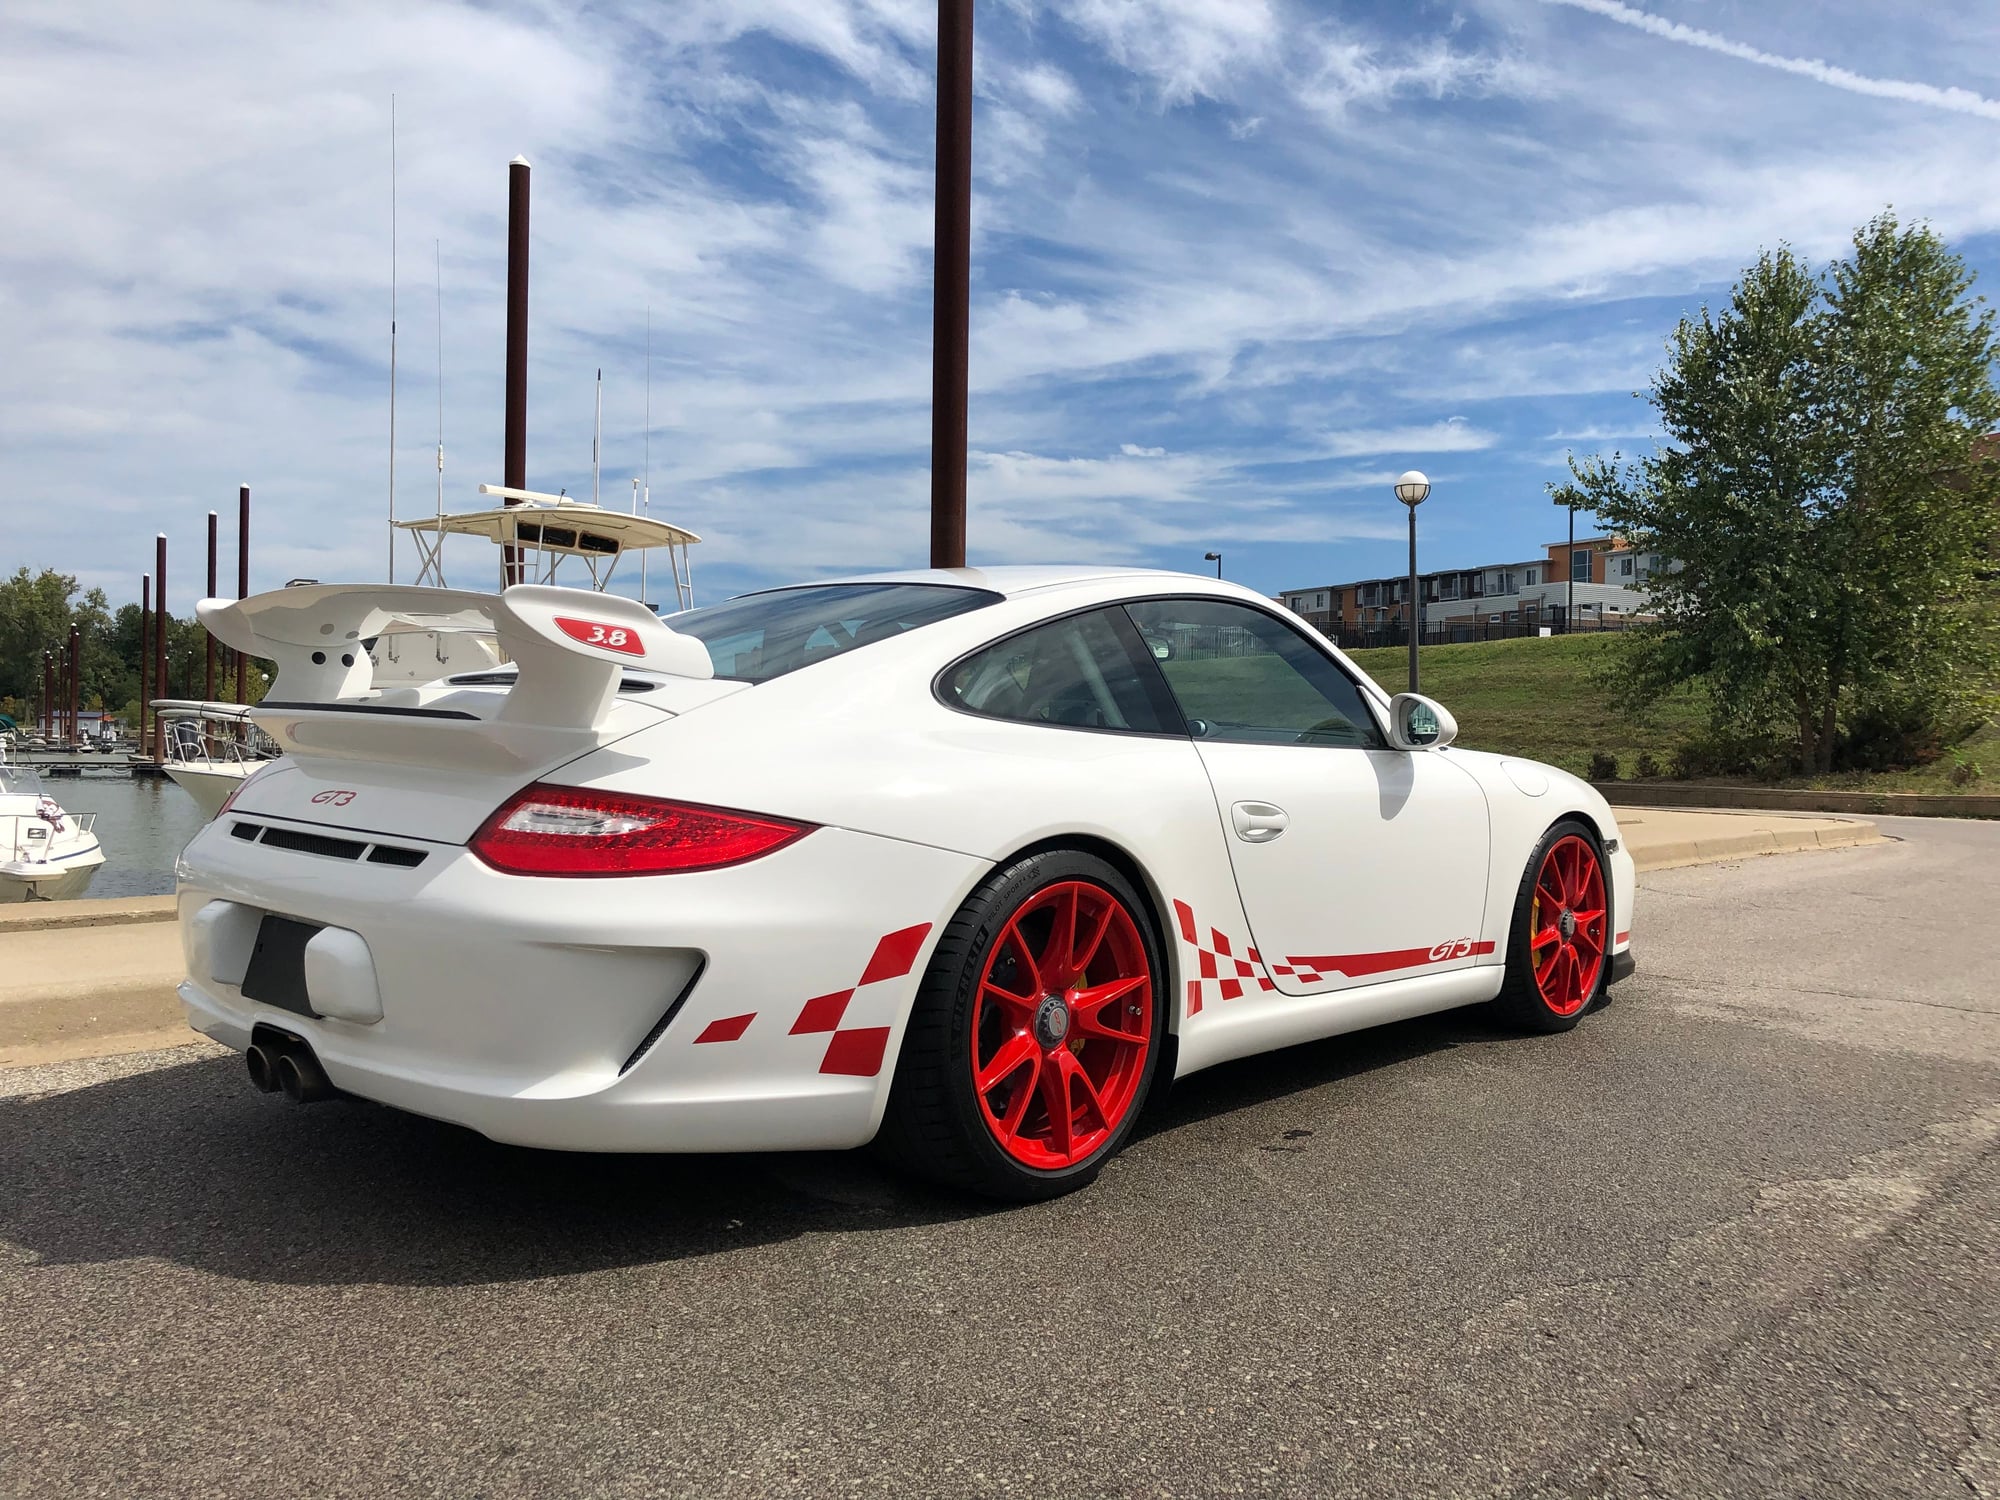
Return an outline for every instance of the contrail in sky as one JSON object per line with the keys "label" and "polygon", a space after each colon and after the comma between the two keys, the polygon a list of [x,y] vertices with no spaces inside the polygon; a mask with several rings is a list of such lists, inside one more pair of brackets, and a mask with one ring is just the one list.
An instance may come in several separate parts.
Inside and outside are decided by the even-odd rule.
{"label": "contrail in sky", "polygon": [[1616,0],[1543,0],[1547,3],[1582,10],[1672,41],[1707,50],[1761,66],[1810,78],[1829,86],[1864,95],[1904,101],[2000,121],[2000,102],[1959,87],[1942,87],[1911,81],[1870,77],[1818,60],[1777,55],[1636,8]]}

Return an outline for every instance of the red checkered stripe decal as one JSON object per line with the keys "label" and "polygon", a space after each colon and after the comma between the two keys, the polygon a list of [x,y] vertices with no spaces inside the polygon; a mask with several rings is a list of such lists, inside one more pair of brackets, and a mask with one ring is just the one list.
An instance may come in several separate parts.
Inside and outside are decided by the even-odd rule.
{"label": "red checkered stripe decal", "polygon": [[1241,997],[1251,985],[1266,993],[1277,988],[1270,975],[1291,977],[1306,985],[1321,984],[1334,975],[1357,978],[1494,953],[1494,942],[1464,938],[1448,940],[1428,947],[1342,955],[1287,955],[1285,963],[1265,962],[1255,947],[1246,944],[1239,958],[1229,935],[1212,927],[1207,929],[1209,941],[1204,945],[1191,906],[1176,899],[1173,904],[1181,938],[1195,948],[1198,976],[1187,980],[1187,1016],[1197,1015],[1209,1000],[1228,1001]]}
{"label": "red checkered stripe decal", "polygon": [[1277,987],[1264,971],[1263,961],[1255,948],[1245,944],[1243,957],[1238,957],[1228,935],[1212,927],[1208,929],[1209,943],[1202,943],[1191,906],[1177,899],[1172,903],[1181,938],[1196,949],[1198,976],[1187,979],[1187,1016],[1199,1014],[1208,998],[1208,987],[1212,986],[1215,999],[1222,1002],[1239,998],[1250,984],[1263,991],[1273,991]]}
{"label": "red checkered stripe decal", "polygon": [[[866,986],[901,978],[910,972],[932,924],[926,923],[895,931],[880,938],[859,979],[852,987],[806,1000],[788,1030],[788,1035],[828,1034],[820,1073],[870,1077],[880,1074],[891,1029],[887,1026],[844,1028],[840,1024],[856,991]],[[758,1011],[711,1021],[694,1040],[695,1045],[734,1042],[744,1037],[758,1017]]]}
{"label": "red checkered stripe decal", "polygon": [[1429,947],[1346,955],[1290,956],[1294,968],[1288,971],[1283,965],[1273,966],[1276,972],[1296,972],[1305,983],[1318,983],[1326,974],[1335,973],[1354,978],[1425,966],[1471,956],[1485,956],[1495,951],[1494,942],[1460,939],[1443,941]]}

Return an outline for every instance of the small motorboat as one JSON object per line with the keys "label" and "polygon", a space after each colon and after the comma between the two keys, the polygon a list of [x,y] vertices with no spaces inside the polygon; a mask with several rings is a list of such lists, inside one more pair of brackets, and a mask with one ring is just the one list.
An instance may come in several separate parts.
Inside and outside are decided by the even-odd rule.
{"label": "small motorboat", "polygon": [[95,813],[71,814],[45,792],[35,771],[0,761],[0,904],[76,897],[83,892],[106,859],[93,830]]}

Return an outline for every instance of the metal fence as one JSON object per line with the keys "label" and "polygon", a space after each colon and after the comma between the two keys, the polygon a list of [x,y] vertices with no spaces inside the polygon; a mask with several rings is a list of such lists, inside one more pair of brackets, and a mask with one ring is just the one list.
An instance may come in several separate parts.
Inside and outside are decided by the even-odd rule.
{"label": "metal fence", "polygon": [[[1635,617],[1579,610],[1573,625],[1567,627],[1559,612],[1554,617],[1535,622],[1455,620],[1426,622],[1419,636],[1419,646],[1466,643],[1538,637],[1545,631],[1552,635],[1579,633],[1621,632],[1641,622]],[[1407,646],[1409,637],[1406,623],[1399,621],[1357,624],[1327,623],[1314,627],[1344,650]]]}

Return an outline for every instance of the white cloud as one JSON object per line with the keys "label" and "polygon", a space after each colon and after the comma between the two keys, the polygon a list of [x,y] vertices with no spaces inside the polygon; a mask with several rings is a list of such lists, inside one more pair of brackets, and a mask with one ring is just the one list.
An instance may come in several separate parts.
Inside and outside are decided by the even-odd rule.
{"label": "white cloud", "polygon": [[1013,79],[1015,89],[1042,110],[1050,114],[1065,117],[1075,114],[1082,108],[1082,98],[1075,84],[1067,74],[1053,65],[1043,63],[1018,70]]}
{"label": "white cloud", "polygon": [[2000,119],[2000,102],[1959,87],[1943,87],[1913,81],[1872,77],[1821,60],[1776,54],[1612,0],[1544,0],[1544,3],[1585,11],[1665,39],[1767,68],[1806,77],[1835,88],[1862,95],[1901,101],[1993,119]]}
{"label": "white cloud", "polygon": [[1339,120],[1353,105],[1381,106],[1400,96],[1416,96],[1440,99],[1450,95],[1529,94],[1542,90],[1541,73],[1517,60],[1492,54],[1456,51],[1444,38],[1432,38],[1400,54],[1390,55],[1364,41],[1340,34],[1321,34],[1309,50],[1317,53],[1317,61],[1297,85],[1298,97],[1310,108]]}
{"label": "white cloud", "polygon": [[1461,417],[1426,426],[1379,429],[1353,429],[1331,433],[1320,446],[1326,454],[1337,457],[1369,455],[1394,452],[1417,454],[1479,451],[1492,447],[1496,439],[1494,434],[1471,426]]}
{"label": "white cloud", "polygon": [[[653,309],[654,506],[705,535],[697,567],[709,587],[921,559],[929,440],[930,49],[936,8],[925,0],[711,0],[497,9],[469,0],[348,0],[336,14],[223,0],[75,9],[23,0],[0,15],[0,196],[11,214],[0,257],[0,466],[13,556],[83,569],[121,596],[134,592],[158,524],[174,532],[176,602],[190,596],[202,513],[257,487],[260,581],[381,574],[387,338],[387,96],[396,92],[401,125],[403,504],[427,509],[433,475],[431,242],[442,240],[449,503],[498,476],[505,160],[522,151],[536,162],[530,482],[588,492],[592,371],[606,369],[606,487],[621,495],[643,462],[643,317]],[[1550,443],[1615,433],[1674,319],[1779,238],[1822,257],[1888,198],[1955,238],[2000,228],[1987,122],[1957,109],[1873,109],[1805,84],[1746,90],[1734,56],[1674,47],[1528,0],[1464,0],[1462,26],[1413,7],[1348,25],[1299,0],[1090,0],[1072,9],[1020,1],[981,9],[971,426],[977,555],[1165,557],[1263,538],[1270,569],[1316,568],[1315,545],[1371,546],[1385,488],[1406,457],[1453,455],[1447,502],[1496,535],[1539,523]],[[1977,19],[1938,33],[1899,21],[1898,72],[1977,50]],[[1821,14],[1774,3],[1773,25]]]}
{"label": "white cloud", "polygon": [[1220,97],[1238,83],[1245,69],[1263,66],[1279,53],[1282,35],[1279,14],[1270,0],[1076,0],[1063,11],[1065,19],[1094,39],[1117,63],[1151,80],[1163,105],[1183,104],[1199,97]]}
{"label": "white cloud", "polygon": [[1649,423],[1644,425],[1633,424],[1627,425],[1610,424],[1586,426],[1573,431],[1559,431],[1549,434],[1549,440],[1584,445],[1634,439],[1650,441],[1658,440],[1664,435],[1657,424]]}

